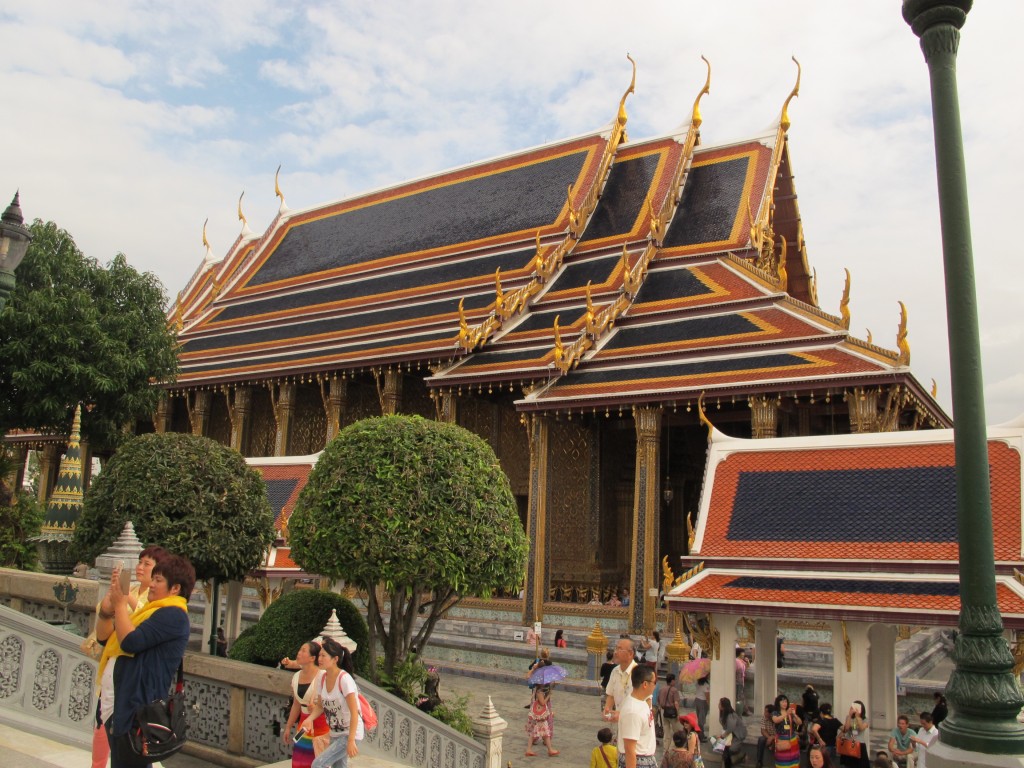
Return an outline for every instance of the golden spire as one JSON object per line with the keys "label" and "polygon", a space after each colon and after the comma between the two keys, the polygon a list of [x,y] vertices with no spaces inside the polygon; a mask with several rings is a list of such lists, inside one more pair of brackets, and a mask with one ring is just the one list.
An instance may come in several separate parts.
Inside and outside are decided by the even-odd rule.
{"label": "golden spire", "polygon": [[624,93],[620,101],[617,118],[619,125],[624,128],[628,118],[625,107],[625,103],[628,95],[635,92],[636,76],[636,62],[627,52],[627,59],[632,63],[632,78],[629,86]]}
{"label": "golden spire", "polygon": [[701,59],[707,64],[707,75],[705,84],[702,89],[698,94],[693,105],[691,120],[691,124],[695,129],[700,127],[702,123],[702,118],[699,107],[702,96],[710,93],[711,66],[709,60],[701,54]]}
{"label": "golden spire", "polygon": [[554,340],[554,357],[556,364],[563,358],[565,353],[563,344],[560,336],[559,321],[560,315],[556,315],[553,326]]}
{"label": "golden spire", "polygon": [[899,300],[900,310],[900,321],[897,333],[897,347],[899,351],[899,356],[896,364],[900,366],[909,366],[910,362],[910,347],[907,338],[908,333],[907,328],[907,311],[903,302]]}
{"label": "golden spire", "polygon": [[792,99],[799,95],[799,91],[802,68],[798,60],[793,55],[792,59],[797,66],[798,70],[796,82],[793,89],[784,103],[781,114],[780,125],[782,132],[786,133],[791,124],[788,114],[788,107]]}
{"label": "golden spire", "polygon": [[851,275],[849,269],[844,269],[845,273],[845,281],[844,288],[840,304],[840,312],[843,327],[848,330],[851,323],[851,313],[849,307],[850,301]]}

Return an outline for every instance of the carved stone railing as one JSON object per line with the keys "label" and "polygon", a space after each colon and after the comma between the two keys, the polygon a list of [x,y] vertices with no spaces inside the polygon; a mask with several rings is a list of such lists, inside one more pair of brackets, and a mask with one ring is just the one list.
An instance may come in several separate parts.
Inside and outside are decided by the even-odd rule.
{"label": "carved stone railing", "polygon": [[[80,651],[80,637],[0,605],[0,721],[19,727],[37,729],[41,718],[48,723],[47,736],[88,750],[90,746],[95,699],[96,661]],[[185,750],[213,762],[238,764],[238,757],[247,758],[252,765],[287,760],[292,749],[281,742],[280,732],[290,707],[290,673],[221,658],[189,653],[185,656],[186,692],[190,741]],[[360,678],[359,687],[378,713],[379,725],[360,745],[361,752],[408,766],[451,766],[455,768],[492,768],[495,749],[500,757],[502,723],[492,714],[475,722],[481,743],[454,730]]]}

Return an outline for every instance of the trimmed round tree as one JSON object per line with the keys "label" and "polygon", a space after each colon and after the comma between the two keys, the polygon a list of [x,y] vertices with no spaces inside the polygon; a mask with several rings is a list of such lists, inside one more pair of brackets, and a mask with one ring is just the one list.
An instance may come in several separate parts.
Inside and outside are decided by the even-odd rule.
{"label": "trimmed round tree", "polygon": [[120,447],[85,494],[83,513],[76,526],[73,556],[90,563],[111,545],[129,519],[133,522],[137,536],[146,545],[157,544],[174,553],[190,558],[199,579],[242,580],[250,570],[259,566],[268,547],[274,540],[273,515],[262,476],[246,464],[241,454],[210,439],[189,434],[171,433],[138,436]]}
{"label": "trimmed round tree", "polygon": [[[384,650],[384,670],[389,676],[414,645],[422,650],[439,618],[464,596],[488,596],[496,589],[518,587],[522,581],[528,547],[509,482],[490,446],[475,434],[455,425],[427,420],[417,416],[388,416],[363,420],[344,429],[328,446],[312,471],[288,524],[293,558],[306,570],[361,586],[369,596],[370,653],[375,656],[375,639]],[[379,601],[382,593],[389,602],[390,621],[385,627]],[[417,630],[416,619],[421,615],[424,620]],[[371,669],[376,670],[375,658],[371,656]]]}

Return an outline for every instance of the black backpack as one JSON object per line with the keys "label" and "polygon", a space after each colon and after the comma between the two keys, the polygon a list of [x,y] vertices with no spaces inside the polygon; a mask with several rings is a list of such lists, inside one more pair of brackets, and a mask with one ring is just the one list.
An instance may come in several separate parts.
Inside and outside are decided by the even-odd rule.
{"label": "black backpack", "polygon": [[179,751],[187,741],[187,726],[185,708],[183,665],[179,663],[175,690],[166,701],[161,699],[137,707],[128,733],[118,741],[118,759],[124,763],[142,766],[165,759]]}

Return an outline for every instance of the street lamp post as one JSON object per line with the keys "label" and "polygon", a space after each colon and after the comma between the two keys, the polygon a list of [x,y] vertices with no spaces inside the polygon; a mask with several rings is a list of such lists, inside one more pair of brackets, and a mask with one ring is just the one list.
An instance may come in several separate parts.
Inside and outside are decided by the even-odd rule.
{"label": "street lamp post", "polygon": [[15,287],[16,281],[14,272],[21,262],[32,238],[28,228],[24,226],[24,221],[19,202],[19,193],[16,192],[12,202],[0,217],[0,312],[4,308],[8,296]]}
{"label": "street lamp post", "polygon": [[965,169],[956,76],[956,59],[961,30],[974,0],[903,0],[902,15],[920,39],[930,78],[945,283],[954,426],[961,610],[954,656],[956,667],[946,687],[951,712],[940,728],[940,741],[949,747],[990,755],[1024,755],[1024,726],[1015,720],[1024,702],[1013,672],[1013,660],[1003,633],[1003,622],[997,605],[990,483],[977,306]]}

